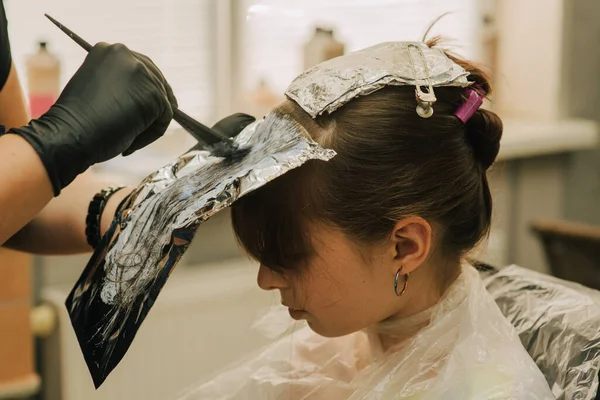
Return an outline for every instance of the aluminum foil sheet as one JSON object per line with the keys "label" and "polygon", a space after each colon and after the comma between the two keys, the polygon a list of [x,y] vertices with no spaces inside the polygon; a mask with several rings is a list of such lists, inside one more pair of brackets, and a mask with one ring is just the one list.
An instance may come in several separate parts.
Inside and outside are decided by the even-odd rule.
{"label": "aluminum foil sheet", "polygon": [[296,78],[287,89],[286,96],[298,103],[313,119],[319,115],[333,112],[354,98],[370,94],[388,85],[407,86],[426,85],[430,83],[432,87],[447,86],[466,87],[472,85],[467,79],[469,73],[445,55],[442,50],[428,47],[424,42],[387,42],[326,61],[313,67]]}
{"label": "aluminum foil sheet", "polygon": [[100,386],[122,358],[173,269],[189,245],[199,225],[247,193],[311,159],[330,160],[336,153],[323,148],[311,140],[304,128],[288,117],[273,112],[263,120],[250,125],[235,138],[240,148],[250,148],[250,153],[240,160],[234,161],[212,156],[209,150],[194,151],[183,156],[147,177],[131,195],[111,225],[67,300],[67,308],[79,342],[96,387]]}
{"label": "aluminum foil sheet", "polygon": [[515,327],[523,344],[546,378],[554,396],[560,400],[595,400],[599,384],[600,362],[600,292],[572,283],[516,266],[510,266],[485,278],[487,289],[493,296],[504,315],[510,320]]}

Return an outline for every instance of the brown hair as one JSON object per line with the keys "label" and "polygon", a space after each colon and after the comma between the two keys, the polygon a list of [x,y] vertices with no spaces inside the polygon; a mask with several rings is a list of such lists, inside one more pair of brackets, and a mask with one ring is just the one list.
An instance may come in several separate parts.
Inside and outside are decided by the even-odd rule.
{"label": "brown hair", "polygon": [[[364,244],[376,243],[389,237],[396,222],[406,216],[420,216],[436,227],[437,248],[444,257],[462,257],[489,233],[492,211],[492,201],[486,173],[498,154],[502,129],[501,119],[492,112],[481,109],[464,125],[453,113],[463,101],[463,89],[451,87],[436,88],[435,112],[431,118],[423,119],[417,115],[414,87],[385,87],[367,96],[356,98],[332,114],[313,119],[291,100],[287,100],[274,111],[289,115],[305,127],[315,141],[336,151],[337,155],[328,162],[310,161],[239,200],[232,208],[232,221],[237,238],[249,255],[275,271],[293,270],[303,264],[313,253],[307,223],[317,221],[329,224],[341,230],[350,238]],[[491,93],[490,83],[485,73],[470,62],[448,55],[470,73],[468,79],[481,86],[487,94]]]}

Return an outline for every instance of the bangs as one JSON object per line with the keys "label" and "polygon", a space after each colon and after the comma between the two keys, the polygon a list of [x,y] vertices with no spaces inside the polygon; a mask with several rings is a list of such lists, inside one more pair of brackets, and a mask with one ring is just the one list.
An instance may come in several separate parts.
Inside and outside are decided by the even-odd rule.
{"label": "bangs", "polygon": [[316,218],[316,189],[313,183],[316,179],[316,164],[323,162],[313,160],[268,183],[264,186],[244,196],[232,205],[232,225],[238,241],[248,255],[270,269],[279,272],[298,271],[303,268],[314,253],[309,232],[309,224],[312,218]]}

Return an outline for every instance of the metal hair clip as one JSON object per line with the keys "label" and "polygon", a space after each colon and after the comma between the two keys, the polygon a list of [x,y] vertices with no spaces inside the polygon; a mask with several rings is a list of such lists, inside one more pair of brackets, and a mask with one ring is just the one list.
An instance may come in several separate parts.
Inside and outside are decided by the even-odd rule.
{"label": "metal hair clip", "polygon": [[[412,67],[414,72],[415,86],[416,87],[415,92],[417,104],[416,111],[419,116],[423,118],[429,118],[434,114],[433,106],[437,100],[431,83],[429,67],[424,54],[421,48],[413,44],[408,44],[407,50]],[[425,82],[427,87],[427,91],[423,91],[420,84],[419,86],[418,72],[411,52],[411,48],[416,49],[419,53],[424,69],[426,75]]]}

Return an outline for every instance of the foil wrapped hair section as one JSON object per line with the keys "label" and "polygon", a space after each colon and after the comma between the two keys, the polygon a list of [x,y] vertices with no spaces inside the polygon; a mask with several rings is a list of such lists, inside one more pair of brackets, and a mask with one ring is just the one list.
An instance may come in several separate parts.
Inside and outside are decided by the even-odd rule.
{"label": "foil wrapped hair section", "polygon": [[153,305],[169,276],[190,244],[199,225],[246,194],[310,160],[329,161],[336,153],[322,147],[312,140],[306,130],[288,115],[272,111],[265,119],[249,125],[234,140],[239,148],[249,148],[248,154],[240,160],[234,161],[214,156],[207,150],[192,151],[181,156],[175,161],[150,175],[134,190],[97,248],[67,300],[66,305],[81,348],[96,387],[100,386],[126,353],[140,326]]}
{"label": "foil wrapped hair section", "polygon": [[389,85],[400,86],[426,86],[439,87],[444,86],[467,87],[473,84],[466,79],[469,74],[466,70],[449,58],[441,49],[431,48],[420,42],[387,42],[326,61],[306,71],[295,79],[286,91],[286,96],[295,102],[313,118],[323,114],[330,114],[358,96],[368,95]]}

